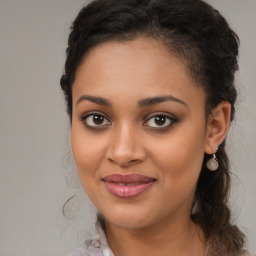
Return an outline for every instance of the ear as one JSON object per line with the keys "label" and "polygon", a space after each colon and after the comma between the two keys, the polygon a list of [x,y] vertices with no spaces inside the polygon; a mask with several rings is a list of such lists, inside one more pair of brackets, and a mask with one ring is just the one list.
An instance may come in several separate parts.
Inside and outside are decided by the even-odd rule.
{"label": "ear", "polygon": [[212,110],[208,118],[207,125],[207,130],[205,148],[204,150],[206,154],[212,154],[216,153],[216,148],[225,140],[230,124],[231,110],[231,106],[229,102],[224,101],[217,105],[218,106]]}

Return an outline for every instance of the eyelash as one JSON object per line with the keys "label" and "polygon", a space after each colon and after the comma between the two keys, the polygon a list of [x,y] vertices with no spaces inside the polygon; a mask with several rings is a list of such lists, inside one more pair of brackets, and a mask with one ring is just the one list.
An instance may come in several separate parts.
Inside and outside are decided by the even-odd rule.
{"label": "eyelash", "polygon": [[[91,112],[81,116],[80,119],[82,121],[86,128],[94,130],[98,130],[103,129],[111,125],[111,121],[109,121],[109,119],[105,114],[98,112]],[[178,119],[175,117],[168,114],[158,113],[154,113],[150,118],[144,117],[143,120],[147,119],[143,124],[143,126],[147,126],[148,125],[144,125],[147,123],[151,120],[158,117],[166,119],[163,121],[169,121],[169,124],[168,124],[164,126],[158,126],[152,127],[154,126],[148,126],[150,128],[154,130],[158,130],[161,131],[170,129],[174,124],[178,122]],[[103,121],[107,121],[107,124],[101,125],[88,125],[86,122],[87,119],[91,117],[94,117],[97,116],[101,117]]]}
{"label": "eyelash", "polygon": [[103,125],[98,125],[98,126],[96,125],[94,126],[86,124],[86,120],[90,117],[97,116],[103,117],[105,119],[103,120],[108,120],[108,121],[111,125],[111,121],[110,123],[109,118],[107,118],[105,114],[97,112],[90,112],[86,114],[81,116],[80,119],[86,127],[93,130],[97,130],[107,128],[105,127],[110,125],[109,124],[107,125],[101,126]]}
{"label": "eyelash", "polygon": [[145,124],[149,122],[151,120],[155,120],[152,122],[156,122],[156,119],[157,117],[164,118],[165,122],[165,124],[168,120],[169,122],[170,123],[164,126],[158,126],[152,127],[154,126],[148,126],[152,129],[156,130],[160,130],[162,131],[170,129],[174,124],[178,122],[178,119],[175,117],[169,114],[159,113],[154,113],[153,115],[148,118],[147,117],[147,116],[143,119],[146,119],[147,118],[146,122],[142,125],[146,126]]}

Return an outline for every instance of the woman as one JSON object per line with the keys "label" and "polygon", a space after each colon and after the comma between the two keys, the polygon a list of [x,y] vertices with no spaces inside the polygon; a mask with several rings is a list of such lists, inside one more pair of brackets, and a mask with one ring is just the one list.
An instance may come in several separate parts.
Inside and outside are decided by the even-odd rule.
{"label": "woman", "polygon": [[236,90],[234,86],[234,74],[237,69],[238,38],[221,15],[206,3],[200,0],[97,0],[82,9],[73,24],[68,43],[65,72],[61,80],[61,86],[64,92],[71,123],[71,142],[73,155],[82,185],[99,212],[97,225],[98,236],[85,242],[84,246],[71,254],[72,256],[95,255],[135,256],[140,255],[177,255],[181,256],[244,255],[244,234],[231,222],[230,211],[227,204],[230,181],[229,163],[225,150],[225,139],[235,111]]}

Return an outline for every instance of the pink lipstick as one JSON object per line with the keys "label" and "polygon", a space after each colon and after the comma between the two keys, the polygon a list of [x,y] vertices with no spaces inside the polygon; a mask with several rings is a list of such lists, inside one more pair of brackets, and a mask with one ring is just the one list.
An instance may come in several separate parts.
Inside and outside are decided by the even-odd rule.
{"label": "pink lipstick", "polygon": [[156,179],[142,175],[136,174],[121,175],[119,174],[112,174],[114,175],[109,175],[103,178],[104,184],[105,182],[106,187],[110,193],[120,198],[132,198],[137,196],[141,194],[147,190],[155,183]]}

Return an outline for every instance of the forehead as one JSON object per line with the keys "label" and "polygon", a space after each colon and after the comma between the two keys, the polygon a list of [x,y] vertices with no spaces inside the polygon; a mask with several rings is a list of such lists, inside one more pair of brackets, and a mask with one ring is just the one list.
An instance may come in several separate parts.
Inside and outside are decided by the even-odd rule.
{"label": "forehead", "polygon": [[138,38],[131,41],[119,42],[112,41],[98,45],[91,50],[84,59],[77,71],[72,90],[74,102],[80,94],[91,94],[110,97],[118,96],[124,100],[133,99],[141,97],[168,94],[174,94],[175,97],[179,97],[188,100],[192,97],[196,98],[201,97],[204,102],[205,95],[203,91],[192,78],[187,71],[187,67],[182,60],[174,56],[164,44],[156,40],[148,38]]}

